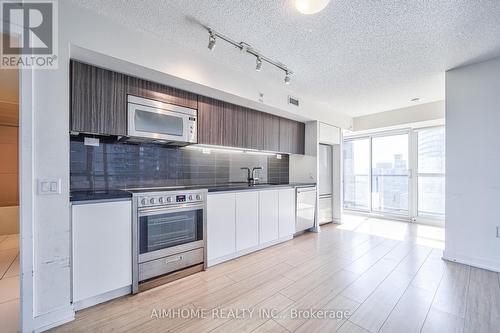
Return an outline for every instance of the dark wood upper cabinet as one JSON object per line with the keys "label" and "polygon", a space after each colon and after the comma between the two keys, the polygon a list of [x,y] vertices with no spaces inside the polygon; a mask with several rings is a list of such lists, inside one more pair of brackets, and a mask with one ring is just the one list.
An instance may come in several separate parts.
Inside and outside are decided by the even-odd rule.
{"label": "dark wood upper cabinet", "polygon": [[263,150],[272,151],[278,152],[280,147],[279,145],[280,133],[280,117],[270,114],[262,113],[263,123]]}
{"label": "dark wood upper cabinet", "polygon": [[199,96],[198,107],[198,143],[231,147],[248,148],[247,137],[247,109],[242,107],[207,97]]}
{"label": "dark wood upper cabinet", "polygon": [[70,63],[71,103],[70,130],[76,132],[123,136],[127,134],[127,94],[148,98],[168,103],[195,109],[198,109],[197,95],[189,92],[115,72],[72,60]]}
{"label": "dark wood upper cabinet", "polygon": [[224,124],[224,102],[202,96],[199,96],[198,101],[198,144],[223,145],[224,139],[224,130],[223,132]]}
{"label": "dark wood upper cabinet", "polygon": [[197,98],[196,94],[171,87],[161,84],[133,77],[129,77],[128,86],[127,90],[128,94],[151,99],[167,103],[186,107],[194,109],[198,108]]}
{"label": "dark wood upper cabinet", "polygon": [[279,135],[279,151],[288,153],[297,154],[304,154],[305,128],[305,124],[300,122],[284,118],[280,118]]}
{"label": "dark wood upper cabinet", "polygon": [[305,127],[304,123],[299,122],[235,105],[199,95],[198,104],[198,143],[204,144],[262,150],[298,154],[304,154],[304,149]]}
{"label": "dark wood upper cabinet", "polygon": [[70,62],[71,102],[70,130],[74,132],[90,133],[94,134],[123,136],[127,135],[127,94],[133,95],[191,108],[198,110],[198,143],[204,144],[300,154],[304,154],[304,124],[298,122],[207,97],[202,96],[138,78],[100,68],[73,60]]}
{"label": "dark wood upper cabinet", "polygon": [[249,144],[247,141],[247,109],[243,108],[243,107],[228,103],[224,103],[224,115],[223,138],[222,145],[225,146],[232,147],[249,148]]}
{"label": "dark wood upper cabinet", "polygon": [[252,149],[263,150],[264,148],[264,113],[255,110],[247,109],[245,124],[247,129],[246,132],[246,137],[245,141],[248,148]]}
{"label": "dark wood upper cabinet", "polygon": [[127,76],[122,74],[75,61],[71,61],[70,65],[71,99],[71,104],[70,127],[71,131],[122,136],[127,132],[126,107],[127,99],[126,94]]}

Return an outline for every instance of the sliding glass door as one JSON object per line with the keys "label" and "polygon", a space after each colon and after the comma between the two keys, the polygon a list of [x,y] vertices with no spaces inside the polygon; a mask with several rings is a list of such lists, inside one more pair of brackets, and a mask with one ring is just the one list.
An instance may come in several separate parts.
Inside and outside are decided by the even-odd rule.
{"label": "sliding glass door", "polygon": [[415,130],[396,131],[372,134],[361,137],[347,137],[344,141],[344,209],[353,210],[412,219],[419,221],[444,220],[445,176],[445,127],[434,127]]}
{"label": "sliding glass door", "polygon": [[404,215],[408,216],[409,212],[409,189],[408,166],[408,133],[403,134],[376,137],[372,138],[372,206],[372,210],[378,212],[392,214]]}
{"label": "sliding glass door", "polygon": [[362,210],[370,210],[370,140],[367,138],[362,138],[345,142],[343,154],[344,158],[344,207],[349,209]]}

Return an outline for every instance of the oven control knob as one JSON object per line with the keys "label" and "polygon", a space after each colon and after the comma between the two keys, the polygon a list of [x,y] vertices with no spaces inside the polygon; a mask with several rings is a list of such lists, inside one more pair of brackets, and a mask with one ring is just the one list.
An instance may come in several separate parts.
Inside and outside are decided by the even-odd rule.
{"label": "oven control knob", "polygon": [[147,199],[145,198],[144,198],[141,200],[141,204],[144,205],[148,204],[147,203]]}
{"label": "oven control knob", "polygon": [[197,194],[196,196],[196,200],[201,200],[201,195]]}
{"label": "oven control knob", "polygon": [[172,202],[172,197],[167,197],[166,200],[169,204],[170,203]]}
{"label": "oven control knob", "polygon": [[159,203],[163,203],[161,204],[165,203],[165,198],[164,197],[160,197],[159,199]]}
{"label": "oven control knob", "polygon": [[193,196],[191,195],[190,194],[188,198],[190,202],[191,201],[193,200]]}
{"label": "oven control knob", "polygon": [[156,203],[156,199],[155,198],[151,198],[150,201],[151,204],[155,204]]}

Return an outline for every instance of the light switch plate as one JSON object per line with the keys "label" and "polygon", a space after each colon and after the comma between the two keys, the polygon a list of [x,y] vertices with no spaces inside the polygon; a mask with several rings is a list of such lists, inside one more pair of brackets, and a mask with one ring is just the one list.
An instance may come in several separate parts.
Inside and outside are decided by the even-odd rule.
{"label": "light switch plate", "polygon": [[61,179],[39,179],[38,182],[38,194],[41,195],[60,194],[61,192]]}
{"label": "light switch plate", "polygon": [[499,238],[500,238],[500,226],[497,226],[496,231],[496,237]]}

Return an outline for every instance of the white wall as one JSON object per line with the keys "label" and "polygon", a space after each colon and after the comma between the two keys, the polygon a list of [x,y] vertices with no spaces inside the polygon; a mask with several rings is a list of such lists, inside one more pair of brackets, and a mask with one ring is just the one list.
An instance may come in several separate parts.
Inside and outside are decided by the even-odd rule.
{"label": "white wall", "polygon": [[496,238],[496,227],[500,225],[500,137],[499,133],[500,119],[500,58],[452,70],[446,72],[446,238],[444,258],[493,270],[500,271],[500,238]]}
{"label": "white wall", "polygon": [[357,117],[353,118],[353,131],[363,131],[409,124],[412,123],[426,122],[445,118],[445,101],[438,101],[436,102],[426,103],[410,107],[387,111],[369,115]]}
{"label": "white wall", "polygon": [[[33,76],[33,93],[32,108],[34,120],[34,179],[61,179],[61,195],[34,195],[33,205],[34,284],[33,288],[34,308],[34,320],[33,325],[35,329],[45,328],[73,319],[74,313],[70,301],[70,228],[69,195],[69,60],[72,54],[86,60],[111,67],[116,66],[125,73],[140,75],[142,70],[145,78],[154,78],[160,82],[169,83],[176,82],[180,88],[189,89],[209,95],[218,93],[257,106],[264,111],[294,115],[307,119],[317,119],[342,127],[351,127],[351,117],[317,106],[314,101],[302,100],[300,110],[291,109],[286,103],[287,89],[281,82],[271,83],[248,79],[241,73],[217,66],[216,64],[196,56],[176,45],[155,39],[104,19],[89,11],[76,7],[69,1],[59,1],[59,70],[35,70]],[[266,104],[257,104],[258,91],[264,91]],[[99,58],[98,54],[106,55]]]}

